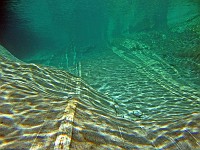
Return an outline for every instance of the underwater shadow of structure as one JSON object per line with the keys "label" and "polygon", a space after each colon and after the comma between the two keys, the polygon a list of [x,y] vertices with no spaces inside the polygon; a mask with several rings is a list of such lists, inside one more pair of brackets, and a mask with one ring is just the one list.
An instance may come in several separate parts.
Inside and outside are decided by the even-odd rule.
{"label": "underwater shadow of structure", "polygon": [[99,149],[126,149],[140,149],[144,150],[163,149],[178,150],[191,149],[196,150],[200,148],[200,113],[194,113],[188,116],[183,117],[178,120],[157,121],[153,120],[141,121],[131,121],[124,118],[117,117],[116,105],[113,100],[97,92],[88,85],[80,78],[74,76],[64,71],[48,67],[43,67],[33,64],[28,64],[18,60],[2,47],[0,47],[0,136],[0,149],[68,149],[72,150]]}

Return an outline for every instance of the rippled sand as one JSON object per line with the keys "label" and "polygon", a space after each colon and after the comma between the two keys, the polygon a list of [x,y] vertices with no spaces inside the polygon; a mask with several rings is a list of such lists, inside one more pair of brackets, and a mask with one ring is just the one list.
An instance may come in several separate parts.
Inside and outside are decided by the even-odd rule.
{"label": "rippled sand", "polygon": [[[158,77],[155,83],[160,89],[167,90],[172,99],[176,97],[182,98],[182,101],[189,101],[188,105],[185,110],[190,110],[188,114],[179,116],[170,115],[170,117],[159,115],[164,112],[156,112],[159,117],[152,117],[145,119],[130,119],[131,116],[125,117],[119,114],[121,106],[114,100],[104,95],[97,92],[88,85],[80,78],[74,76],[64,71],[53,68],[43,67],[33,64],[27,64],[20,61],[15,58],[2,47],[0,47],[0,149],[55,149],[85,150],[89,149],[93,150],[97,149],[101,150],[106,149],[121,150],[119,149],[130,150],[156,150],[160,149],[173,150],[196,150],[200,149],[200,113],[197,108],[199,108],[199,97],[195,93],[195,89],[187,88],[181,90],[175,87],[179,86],[179,82],[175,82],[171,78],[154,69],[158,69],[156,60],[150,64],[155,66],[153,70],[147,70],[139,67],[146,66],[142,59],[147,56],[141,54],[127,55],[127,53],[116,48],[112,49],[114,53],[134,65],[132,57],[136,57],[142,60],[136,66],[142,74],[147,74],[148,80],[153,80],[155,73]],[[154,88],[147,85],[148,90]],[[161,86],[166,84],[166,88]],[[179,104],[175,103],[172,107]],[[187,93],[183,93],[186,89]],[[185,102],[183,106],[187,106]],[[193,111],[190,109],[193,107]],[[167,111],[167,107],[164,111]]]}

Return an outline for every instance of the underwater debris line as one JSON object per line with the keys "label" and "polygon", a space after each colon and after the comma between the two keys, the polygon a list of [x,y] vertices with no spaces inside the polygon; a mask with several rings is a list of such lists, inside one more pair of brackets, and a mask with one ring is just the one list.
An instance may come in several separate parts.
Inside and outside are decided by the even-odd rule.
{"label": "underwater debris line", "polygon": [[176,145],[176,146],[179,150],[183,150],[182,149],[179,145],[179,143],[175,141],[172,137],[168,135],[169,136],[164,136],[165,138],[169,140]]}
{"label": "underwater debris line", "polygon": [[[179,84],[179,83],[174,80],[173,79],[171,76],[169,81],[169,79],[169,77],[166,78],[162,75],[164,74],[161,74],[153,68],[154,67],[149,66],[152,70],[158,74],[164,78],[162,79],[168,79],[167,81],[172,84],[173,85],[178,87],[180,87],[176,85]],[[133,54],[137,56],[136,57],[138,57],[143,63],[144,64],[148,66],[147,62],[144,60],[146,58],[144,57],[149,57],[147,56],[142,54],[140,55],[143,55],[143,59],[144,58],[143,60],[140,56],[138,56],[139,55],[135,53]],[[170,68],[173,68],[163,60],[157,56],[157,55],[153,53],[153,55],[155,55],[160,61],[164,61],[162,62],[164,63],[168,66],[170,66]],[[178,75],[178,71],[176,70],[177,71],[173,71],[176,72]],[[159,62],[155,60],[155,59],[153,60],[157,62]],[[165,73],[166,74],[169,74],[167,73],[166,72],[165,70]],[[173,84],[173,82],[175,83],[177,84]],[[154,58],[151,58],[149,59],[153,59]],[[172,67],[174,68],[173,70],[176,68]],[[179,74],[178,76],[180,76]],[[170,82],[170,80],[172,81]],[[192,90],[194,90],[193,88]]]}
{"label": "underwater debris line", "polygon": [[200,147],[200,144],[195,136],[194,137],[190,131],[186,129],[185,131],[189,133],[194,140],[196,141],[197,145],[199,145]]}
{"label": "underwater debris line", "polygon": [[[148,65],[147,62],[146,60],[145,62],[145,58],[149,58],[155,61],[156,62],[158,62],[159,65],[160,63],[159,62],[152,58],[149,57],[140,53],[142,55],[140,56],[139,57],[137,53],[134,53],[135,56],[141,60],[144,65],[149,67],[150,69],[151,67],[151,71],[152,70],[158,74],[164,78],[162,79],[167,79],[162,75],[164,74],[161,74],[152,67],[150,66],[152,65]],[[176,87],[176,85],[168,81],[170,80],[168,79],[169,77],[167,78],[168,80],[167,81],[173,85],[175,85]],[[171,79],[173,82],[177,83],[177,82],[170,77]],[[143,56],[143,60],[142,58]],[[167,74],[166,72],[165,74]]]}
{"label": "underwater debris line", "polygon": [[[38,147],[36,146],[40,147],[40,145],[36,144],[36,140],[38,137],[43,127],[48,123],[47,120],[47,116],[43,119],[44,121],[43,125],[42,125],[37,133],[36,137],[34,139],[32,145],[31,144],[30,150],[35,150],[35,147]],[[53,104],[50,103],[51,106],[49,110],[50,112],[51,108],[53,108]]]}
{"label": "underwater debris line", "polygon": [[114,53],[118,55],[118,56],[122,58],[126,61],[130,63],[132,63],[136,65],[136,66],[140,69],[136,70],[145,75],[150,79],[154,81],[162,87],[166,89],[171,92],[171,93],[176,94],[176,93],[169,89],[165,86],[163,86],[165,85],[161,83],[156,80],[154,80],[156,79],[152,77],[152,73],[151,75],[148,71],[147,72],[145,68],[143,68],[141,69],[142,64],[140,67],[136,62],[133,61],[133,60],[126,56],[121,53],[119,53],[116,51],[117,47],[114,51]]}
{"label": "underwater debris line", "polygon": [[[180,88],[181,86],[185,86],[177,82],[171,77],[170,78],[168,77],[163,76],[168,74],[167,73],[168,72],[164,71],[165,73],[163,74],[160,73],[153,68],[154,67],[149,66],[149,68],[151,68],[154,72],[163,77],[163,78],[161,79],[156,78],[161,82],[162,82],[162,79],[164,79],[168,84],[169,82],[168,87],[174,91],[175,91],[176,94],[183,98],[189,99],[190,101],[190,97],[194,96],[189,93],[187,93],[188,95],[188,97],[184,96],[182,96],[182,92],[183,92]],[[146,65],[148,63],[137,55],[139,54],[135,54],[143,63],[144,64]],[[190,92],[192,92],[197,91],[187,86],[187,88],[190,88]],[[176,90],[175,88],[176,87],[180,89],[181,90]],[[146,57],[148,56],[146,56],[142,54],[144,58]],[[169,85],[171,84],[172,86]],[[173,87],[174,85],[175,87]],[[174,84],[175,83],[177,84]]]}
{"label": "underwater debris line", "polygon": [[170,68],[176,73],[176,75],[180,76],[180,75],[177,69],[174,67],[170,65],[163,59],[156,54],[154,53],[151,54],[156,57],[162,62]]}
{"label": "underwater debris line", "polygon": [[[130,63],[132,63],[136,65],[139,69],[137,70],[140,72],[143,74],[144,74],[150,79],[154,81],[159,85],[167,90],[171,92],[171,93],[186,99],[190,100],[190,97],[192,97],[191,94],[187,97],[182,95],[182,93],[181,93],[172,87],[172,86],[164,84],[163,82],[164,82],[163,80],[156,78],[154,78],[150,72],[151,71],[148,71],[144,68],[141,69],[142,64],[138,65],[139,64],[133,61],[133,60],[128,57],[124,55],[122,50],[119,50],[115,47],[112,48],[112,49],[114,53],[118,55],[118,56],[122,58],[126,61]],[[153,71],[161,76],[163,75],[160,74],[156,71],[154,70],[156,69],[152,69]],[[143,61],[140,57],[136,56],[137,57],[143,62],[141,63],[144,63],[144,59]],[[173,85],[175,85],[167,80],[165,81],[167,81]],[[145,70],[143,71],[139,71],[140,70]],[[187,94],[189,94],[188,92]]]}
{"label": "underwater debris line", "polygon": [[[151,52],[147,53],[152,55],[150,56],[155,56],[158,60],[159,58],[159,61],[163,62],[163,63],[171,68],[172,68],[172,71],[173,69],[175,73],[180,77],[181,77],[177,69],[174,67],[170,65],[163,59],[156,54]],[[172,82],[171,80],[172,84],[172,85],[176,85],[172,83],[175,82],[178,84],[181,84],[177,82],[171,77]],[[197,91],[189,86],[187,86],[188,89],[189,87],[191,91]],[[144,61],[143,61],[144,63],[146,62]],[[177,86],[178,87],[181,85]]]}
{"label": "underwater debris line", "polygon": [[47,122],[45,118],[44,120],[44,125],[42,125],[37,133],[36,137],[34,139],[32,144],[30,148],[30,150],[35,150],[36,144],[39,148],[39,144],[38,146],[36,143],[36,140],[39,135],[41,131],[44,126],[45,124],[46,126],[46,122]]}
{"label": "underwater debris line", "polygon": [[67,66],[67,70],[69,70],[69,64],[68,55],[66,51],[65,56]]}
{"label": "underwater debris line", "polygon": [[54,144],[55,144],[54,149],[55,150],[61,150],[59,149],[68,150],[70,149],[71,140],[72,138],[73,126],[72,124],[74,120],[75,114],[76,109],[78,101],[76,99],[72,99],[70,100],[69,101],[67,107],[66,107],[63,115],[61,119],[62,121],[60,125],[59,129],[58,129],[61,134],[58,135]]}
{"label": "underwater debris line", "polygon": [[76,51],[76,46],[73,46],[73,50],[74,54],[73,59],[73,65],[77,64],[76,63],[77,56]]}
{"label": "underwater debris line", "polygon": [[82,75],[82,71],[81,68],[82,70],[81,66],[82,68],[81,63],[79,60],[78,67],[78,75],[81,79]]}

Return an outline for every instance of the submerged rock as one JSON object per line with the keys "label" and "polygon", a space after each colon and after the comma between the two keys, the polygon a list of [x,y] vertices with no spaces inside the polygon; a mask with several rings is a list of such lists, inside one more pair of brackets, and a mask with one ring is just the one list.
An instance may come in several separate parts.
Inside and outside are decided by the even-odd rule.
{"label": "submerged rock", "polygon": [[133,113],[136,117],[140,117],[144,114],[139,110],[134,110]]}

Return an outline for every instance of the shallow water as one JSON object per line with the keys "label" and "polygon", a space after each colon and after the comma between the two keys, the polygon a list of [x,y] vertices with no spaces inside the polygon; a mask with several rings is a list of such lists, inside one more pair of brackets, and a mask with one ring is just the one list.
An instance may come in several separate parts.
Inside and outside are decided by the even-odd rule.
{"label": "shallow water", "polygon": [[1,31],[0,41],[12,54],[20,59],[15,58],[4,48],[0,47],[0,136],[0,149],[125,149],[144,149],[148,150],[175,149],[195,150],[200,148],[200,71],[200,59],[199,55],[200,31],[199,25],[200,21],[200,5],[197,1],[187,0],[181,2],[156,0],[152,2],[132,0],[128,1],[91,1],[87,0],[81,1],[72,1],[50,2],[43,0],[39,2],[27,2],[23,1],[19,3],[9,2],[7,6],[8,18],[1,19],[7,28]]}

